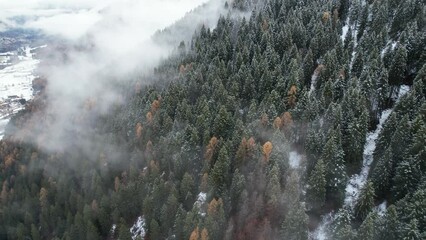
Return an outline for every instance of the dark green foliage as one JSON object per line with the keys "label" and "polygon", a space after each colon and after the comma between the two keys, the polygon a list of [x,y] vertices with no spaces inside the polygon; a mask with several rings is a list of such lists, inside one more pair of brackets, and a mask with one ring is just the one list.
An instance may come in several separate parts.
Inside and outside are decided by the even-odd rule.
{"label": "dark green foliage", "polygon": [[[152,75],[116,83],[124,101],[100,115],[88,113],[91,131],[87,133],[68,132],[70,140],[84,138],[85,142],[94,142],[97,147],[88,149],[75,142],[71,148],[58,152],[46,152],[39,146],[16,140],[13,135],[17,129],[33,133],[41,145],[43,138],[43,126],[50,124],[49,118],[42,118],[35,129],[31,116],[46,116],[46,99],[36,98],[27,109],[14,116],[0,145],[0,239],[131,239],[129,229],[137,217],[143,216],[148,239],[188,239],[193,231],[206,229],[210,239],[308,239],[308,227],[318,214],[337,211],[329,233],[332,239],[425,239],[426,120],[425,10],[421,1],[409,0],[352,1],[240,0],[226,2],[227,15],[219,18],[215,28],[200,26],[189,43],[175,38],[176,52],[159,65]],[[360,171],[368,132],[375,130],[382,112],[387,114],[392,107],[392,113],[379,130],[368,179],[354,208],[342,207],[348,177]],[[391,205],[383,216],[374,212],[373,207],[386,200]],[[289,162],[289,151],[300,154],[300,166],[294,169]],[[410,85],[410,91],[404,96],[397,96],[402,85]],[[266,154],[261,147],[268,141],[272,144],[271,152]],[[340,38],[344,25],[348,29],[345,39]],[[114,223],[118,226],[115,232],[110,231]]]}
{"label": "dark green foliage", "polygon": [[319,160],[316,165],[310,176],[308,181],[307,198],[308,202],[312,208],[316,209],[320,209],[324,206],[325,202],[326,194],[326,172],[325,165],[323,161],[324,160]]}
{"label": "dark green foliage", "polygon": [[281,235],[283,239],[302,240],[307,240],[308,238],[308,233],[307,229],[308,217],[305,212],[304,207],[300,204],[295,205],[297,206],[292,206],[292,207],[289,212],[286,219],[284,221],[281,228]]}
{"label": "dark green foliage", "polygon": [[372,209],[374,206],[375,191],[371,182],[367,182],[363,187],[361,190],[360,195],[355,206],[355,215],[361,219],[365,219],[368,214]]}

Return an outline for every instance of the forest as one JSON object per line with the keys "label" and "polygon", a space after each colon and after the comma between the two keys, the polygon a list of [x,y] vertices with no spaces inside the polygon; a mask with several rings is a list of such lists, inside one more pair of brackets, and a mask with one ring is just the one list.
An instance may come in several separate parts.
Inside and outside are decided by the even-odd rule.
{"label": "forest", "polygon": [[[99,110],[96,96],[87,100],[72,122],[88,131],[65,130],[69,143],[66,148],[52,150],[44,148],[43,143],[49,140],[45,131],[54,117],[46,110],[50,100],[43,87],[35,98],[11,120],[0,143],[0,239],[111,239],[130,240],[183,239],[188,240],[247,239],[416,240],[426,239],[426,4],[419,0],[230,0],[223,6],[228,13],[220,17],[215,28],[200,26],[189,41],[182,41],[171,56],[161,62],[152,75],[141,75],[124,82],[117,81],[113,87],[119,91],[123,100],[116,103],[106,112]],[[143,220],[143,233],[135,234],[129,230],[138,218]]]}

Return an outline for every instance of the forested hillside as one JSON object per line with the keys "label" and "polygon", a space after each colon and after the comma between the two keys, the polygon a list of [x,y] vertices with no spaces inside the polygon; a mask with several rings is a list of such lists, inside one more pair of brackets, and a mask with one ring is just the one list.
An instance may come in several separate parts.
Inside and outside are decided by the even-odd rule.
{"label": "forested hillside", "polygon": [[[414,239],[426,239],[426,5],[421,0],[334,0],[274,0],[262,1],[236,0],[225,3],[227,14],[221,17],[213,29],[203,26],[194,33],[191,41],[181,43],[172,56],[162,62],[153,75],[143,75],[123,84],[119,80],[114,87],[120,91],[123,98],[106,113],[99,110],[96,96],[86,102],[72,122],[85,126],[88,131],[67,130],[68,147],[57,152],[43,148],[45,126],[49,125],[52,117],[44,110],[51,100],[42,91],[24,110],[14,117],[8,127],[5,139],[0,142],[0,181],[2,185],[0,196],[0,239],[132,239],[130,229],[138,217],[143,220],[144,234],[132,234],[135,239],[278,239]],[[365,180],[352,182],[352,177],[363,171]],[[354,191],[352,198],[348,194],[348,188]],[[324,216],[330,216],[324,225]]]}

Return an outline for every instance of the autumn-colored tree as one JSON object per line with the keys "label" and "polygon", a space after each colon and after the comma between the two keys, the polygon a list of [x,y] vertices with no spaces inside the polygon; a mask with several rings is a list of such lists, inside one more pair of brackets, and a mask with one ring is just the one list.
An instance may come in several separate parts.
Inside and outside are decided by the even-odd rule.
{"label": "autumn-colored tree", "polygon": [[282,128],[286,136],[288,136],[293,125],[293,120],[292,116],[290,112],[286,112],[281,116]]}
{"label": "autumn-colored tree", "polygon": [[148,124],[151,124],[153,119],[153,114],[150,112],[149,111],[146,115],[146,119]]}
{"label": "autumn-colored tree", "polygon": [[157,162],[153,160],[151,160],[149,165],[149,169],[151,174],[155,175],[159,174],[160,170],[160,169]]}
{"label": "autumn-colored tree", "polygon": [[199,230],[198,225],[192,232],[189,238],[189,240],[198,240],[199,238]]}
{"label": "autumn-colored tree", "polygon": [[186,69],[185,68],[185,67],[182,63],[179,68],[179,72],[182,74],[184,74]]}
{"label": "autumn-colored tree", "polygon": [[47,205],[47,200],[48,202],[47,195],[48,197],[48,192],[43,186],[40,190],[39,195],[40,206],[43,208],[45,208]]}
{"label": "autumn-colored tree", "polygon": [[154,100],[151,105],[151,110],[152,114],[155,114],[160,107],[160,101],[158,100]]}
{"label": "autumn-colored tree", "polygon": [[214,198],[208,205],[207,217],[206,222],[206,227],[211,238],[212,239],[223,239],[225,224],[226,224],[226,220],[224,211],[224,207],[222,199],[220,198],[217,200]]}
{"label": "autumn-colored tree", "polygon": [[3,202],[1,203],[6,203],[8,194],[8,182],[9,181],[5,180],[2,185],[2,190],[0,194],[0,200]]}
{"label": "autumn-colored tree", "polygon": [[204,155],[205,160],[209,163],[211,162],[213,155],[215,151],[216,147],[218,143],[218,139],[216,137],[212,137],[209,142],[208,147],[207,145],[206,151]]}
{"label": "autumn-colored tree", "polygon": [[121,183],[119,177],[116,176],[114,180],[114,189],[117,193],[119,191]]}
{"label": "autumn-colored tree", "polygon": [[223,201],[220,197],[219,199],[213,198],[209,204],[208,205],[208,212],[207,210],[208,215],[214,216],[217,215],[219,210],[220,206],[223,206]]}
{"label": "autumn-colored tree", "polygon": [[137,139],[140,139],[142,135],[142,132],[143,128],[141,123],[137,123],[136,126],[136,135]]}
{"label": "autumn-colored tree", "polygon": [[150,154],[154,153],[153,152],[153,148],[154,149],[152,141],[149,140],[146,145],[146,152]]}
{"label": "autumn-colored tree", "polygon": [[273,123],[273,127],[276,129],[281,129],[282,125],[282,121],[280,117],[276,117]]}
{"label": "autumn-colored tree", "polygon": [[204,227],[201,233],[201,240],[209,240],[208,230],[205,228]]}
{"label": "autumn-colored tree", "polygon": [[250,151],[254,151],[256,143],[255,142],[254,138],[252,137],[250,137],[248,141],[248,148]]}
{"label": "autumn-colored tree", "polygon": [[4,164],[6,169],[7,169],[12,166],[15,161],[15,160],[12,154],[10,154],[6,156],[4,160]]}
{"label": "autumn-colored tree", "polygon": [[290,108],[294,108],[296,106],[296,102],[297,98],[296,97],[297,91],[297,87],[296,85],[292,85],[289,90],[288,93],[288,104]]}
{"label": "autumn-colored tree", "polygon": [[322,22],[324,23],[328,22],[331,16],[331,13],[328,11],[327,11],[323,13],[322,18]]}
{"label": "autumn-colored tree", "polygon": [[273,146],[271,142],[270,143],[269,141],[264,144],[262,149],[263,151],[265,162],[268,162],[269,160],[270,155],[272,151]]}

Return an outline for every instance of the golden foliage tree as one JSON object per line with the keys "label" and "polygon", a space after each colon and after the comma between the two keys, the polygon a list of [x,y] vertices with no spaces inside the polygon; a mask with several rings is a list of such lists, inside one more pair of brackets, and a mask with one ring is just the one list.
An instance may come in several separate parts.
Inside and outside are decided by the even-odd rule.
{"label": "golden foliage tree", "polygon": [[6,169],[12,166],[15,161],[15,160],[12,154],[10,154],[6,156],[4,160],[5,167]]}
{"label": "golden foliage tree", "polygon": [[327,11],[323,13],[322,18],[322,22],[324,23],[328,22],[331,16],[331,13],[328,11]]}
{"label": "golden foliage tree", "polygon": [[272,151],[273,147],[272,143],[270,141],[266,142],[263,146],[263,152],[266,163],[267,162],[269,161],[269,158]]}
{"label": "golden foliage tree", "polygon": [[198,225],[192,232],[190,236],[189,240],[198,240],[199,238],[199,230]]}
{"label": "golden foliage tree", "polygon": [[205,152],[204,157],[207,162],[210,163],[213,156],[213,155],[218,143],[218,139],[216,137],[212,137],[210,140]]}
{"label": "golden foliage tree", "polygon": [[209,231],[205,228],[204,227],[201,233],[201,240],[209,240],[208,232]]}
{"label": "golden foliage tree", "polygon": [[154,115],[160,107],[160,101],[158,100],[154,100],[151,105],[151,111]]}
{"label": "golden foliage tree", "polygon": [[237,151],[235,161],[236,159],[236,166],[238,167],[244,165],[247,160],[253,157],[256,145],[254,138],[252,137],[247,140],[244,136],[239,146]]}
{"label": "golden foliage tree", "polygon": [[146,115],[146,119],[148,124],[151,124],[153,120],[153,114],[150,112],[149,111]]}
{"label": "golden foliage tree", "polygon": [[288,106],[289,104],[290,108],[294,108],[296,106],[296,102],[297,98],[296,99],[297,89],[296,85],[292,85],[289,90],[288,93]]}
{"label": "golden foliage tree", "polygon": [[43,186],[40,190],[39,195],[40,206],[43,208],[47,206],[47,200],[48,192]]}
{"label": "golden foliage tree", "polygon": [[7,180],[5,180],[2,185],[2,190],[0,194],[0,200],[4,203],[6,203],[8,194],[8,184]]}
{"label": "golden foliage tree", "polygon": [[281,118],[277,117],[276,117],[273,123],[274,128],[277,129],[281,129],[282,125],[282,121]]}
{"label": "golden foliage tree", "polygon": [[286,112],[282,115],[281,119],[283,128],[287,128],[293,125],[293,121],[292,116],[290,112]]}
{"label": "golden foliage tree", "polygon": [[118,191],[120,188],[121,183],[119,178],[116,176],[114,180],[114,188],[115,192],[119,192]]}
{"label": "golden foliage tree", "polygon": [[208,215],[212,216],[216,216],[217,215],[221,205],[222,207],[223,205],[223,200],[220,198],[216,200],[216,198],[213,198],[209,204],[208,203],[208,207],[207,211]]}
{"label": "golden foliage tree", "polygon": [[136,135],[137,139],[140,139],[142,135],[142,133],[143,127],[141,123],[137,123],[136,128]]}

